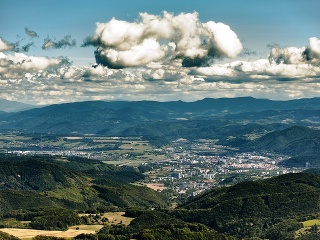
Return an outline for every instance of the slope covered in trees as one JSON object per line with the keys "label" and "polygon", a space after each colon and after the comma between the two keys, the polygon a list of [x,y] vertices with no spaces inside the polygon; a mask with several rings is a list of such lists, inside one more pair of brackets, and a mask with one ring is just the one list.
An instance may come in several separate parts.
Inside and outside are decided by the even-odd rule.
{"label": "slope covered in trees", "polygon": [[298,173],[300,174],[289,174],[269,179],[251,182],[245,182],[229,187],[211,190],[202,195],[189,200],[178,209],[172,212],[176,217],[185,221],[202,223],[219,231],[240,237],[252,236],[266,237],[269,230],[277,224],[284,222],[283,224],[289,224],[287,221],[291,219],[296,221],[316,215],[320,212],[320,208],[318,203],[320,196],[320,175],[314,174]]}
{"label": "slope covered in trees", "polygon": [[311,128],[299,126],[293,126],[280,131],[275,131],[266,135],[247,144],[247,149],[252,150],[260,150],[271,151],[285,154],[294,155],[316,155],[320,153],[320,131]]}
{"label": "slope covered in trees", "polygon": [[84,211],[96,211],[97,209],[106,210],[116,207],[139,207],[143,208],[158,207],[163,207],[167,206],[168,202],[165,196],[146,187],[133,185],[129,182],[134,182],[143,178],[143,175],[132,168],[111,166],[98,161],[92,161],[80,158],[72,158],[62,161],[53,157],[23,157],[3,155],[0,159],[0,215],[19,209],[34,209],[48,207],[60,207]]}

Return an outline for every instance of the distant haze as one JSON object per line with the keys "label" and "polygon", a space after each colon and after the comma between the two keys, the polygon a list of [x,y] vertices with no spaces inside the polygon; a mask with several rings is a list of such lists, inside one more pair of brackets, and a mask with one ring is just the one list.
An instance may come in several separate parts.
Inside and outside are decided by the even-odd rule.
{"label": "distant haze", "polygon": [[3,100],[5,99],[0,99],[0,111],[7,112],[15,112],[22,111],[34,108],[35,106],[30,105],[17,102],[13,101]]}

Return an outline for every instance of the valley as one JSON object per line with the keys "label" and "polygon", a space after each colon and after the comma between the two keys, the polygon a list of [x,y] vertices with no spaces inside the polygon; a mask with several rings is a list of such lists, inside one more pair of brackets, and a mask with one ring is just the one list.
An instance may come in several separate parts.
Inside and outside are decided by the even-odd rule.
{"label": "valley", "polygon": [[3,112],[0,116],[0,222],[4,228],[16,228],[7,232],[18,236],[17,229],[23,227],[30,231],[38,230],[62,232],[55,236],[64,238],[67,230],[76,234],[68,237],[79,239],[134,239],[142,240],[149,239],[271,239],[297,239],[318,234],[310,224],[320,220],[318,205],[320,191],[319,166],[320,142],[319,99],[304,99],[284,102],[249,98],[232,99],[206,99],[195,102],[108,102],[96,101],[53,105],[19,112]]}
{"label": "valley", "polygon": [[255,180],[292,172],[304,171],[305,167],[287,167],[278,165],[279,162],[290,157],[283,154],[279,154],[267,152],[240,152],[238,148],[231,147],[218,144],[218,140],[212,139],[202,139],[190,141],[186,139],[180,138],[164,146],[156,148],[140,137],[116,137],[89,135],[64,136],[43,134],[39,135],[34,135],[18,133],[0,134],[0,151],[5,154],[10,154],[20,156],[50,156],[58,158],[63,161],[70,157],[80,157],[118,166],[128,166],[135,167],[147,177],[138,183],[144,185],[156,184],[165,187],[160,189],[172,190],[178,197],[183,199],[188,197],[197,195],[206,190],[216,187],[228,185],[247,180]]}

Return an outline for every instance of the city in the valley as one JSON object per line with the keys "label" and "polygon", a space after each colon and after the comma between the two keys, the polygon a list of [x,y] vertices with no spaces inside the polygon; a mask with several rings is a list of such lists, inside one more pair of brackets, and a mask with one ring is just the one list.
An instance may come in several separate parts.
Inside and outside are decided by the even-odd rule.
{"label": "city in the valley", "polygon": [[[183,197],[194,196],[210,188],[234,184],[241,181],[261,179],[291,172],[299,172],[306,168],[288,168],[281,166],[280,162],[285,159],[289,158],[288,156],[266,152],[244,152],[239,149],[217,144],[217,140],[211,139],[200,139],[191,141],[183,138],[179,138],[164,146],[160,147],[154,147],[148,142],[139,137],[116,137],[89,135],[79,136],[35,135],[16,133],[2,133],[0,136],[0,151],[5,154],[26,155],[36,156],[37,155],[48,155],[63,159],[67,157],[73,156],[102,161],[107,164],[112,164],[120,166],[131,166],[135,168],[146,175],[145,181],[139,183],[159,191],[170,191]],[[307,163],[306,167],[310,167]]]}

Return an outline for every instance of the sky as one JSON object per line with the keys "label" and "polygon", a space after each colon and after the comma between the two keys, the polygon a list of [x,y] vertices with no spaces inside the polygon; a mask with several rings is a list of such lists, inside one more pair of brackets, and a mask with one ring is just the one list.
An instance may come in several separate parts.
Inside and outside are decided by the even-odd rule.
{"label": "sky", "polygon": [[44,105],[80,101],[102,100],[111,101],[115,100],[194,101],[205,98],[240,97],[247,96],[280,100],[316,97],[320,97],[320,0],[227,0],[223,1],[211,0],[164,0],[160,1],[134,0],[105,1],[61,0],[50,1],[44,0],[0,0],[0,99],[4,99],[36,105]]}

